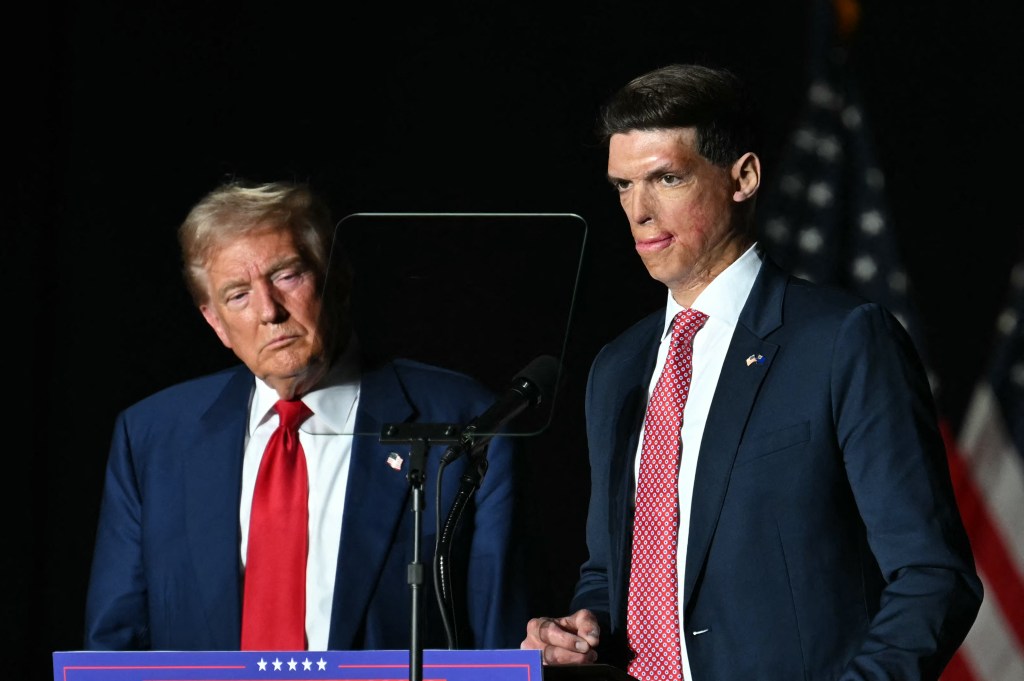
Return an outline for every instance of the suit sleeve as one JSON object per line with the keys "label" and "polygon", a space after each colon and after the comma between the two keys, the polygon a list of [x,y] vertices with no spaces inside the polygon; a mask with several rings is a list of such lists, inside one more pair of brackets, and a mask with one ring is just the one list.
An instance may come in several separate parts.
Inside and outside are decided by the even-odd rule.
{"label": "suit sleeve", "polygon": [[595,405],[595,384],[601,380],[601,353],[592,365],[587,385],[585,400],[587,417],[591,478],[591,489],[587,519],[587,539],[588,557],[581,567],[580,578],[577,583],[570,608],[573,612],[581,608],[588,608],[601,620],[606,621],[609,613],[609,569],[611,558],[608,531],[609,501],[607,497],[608,483],[608,463],[604,447],[597,446],[597,441],[603,437],[595,432],[591,425],[597,426],[596,419],[591,418],[591,412]]}
{"label": "suit sleeve", "polygon": [[836,431],[851,489],[866,530],[867,539],[885,584],[875,613],[859,651],[848,664],[842,679],[913,678],[936,678],[966,635],[979,609],[983,592],[953,492],[946,455],[926,374],[908,335],[896,319],[878,306],[864,304],[848,317],[833,356],[832,395]]}
{"label": "suit sleeve", "polygon": [[86,602],[84,648],[91,650],[144,650],[150,648],[147,605],[142,556],[142,503],[134,469],[125,417],[122,413],[116,420],[106,471]]}
{"label": "suit sleeve", "polygon": [[569,611],[574,612],[585,607],[594,614],[601,628],[600,662],[610,664],[624,664],[626,657],[624,634],[614,629],[612,599],[617,592],[614,575],[614,566],[622,545],[614,546],[612,542],[622,542],[621,538],[613,536],[612,528],[618,526],[612,519],[613,511],[622,507],[611,499],[611,469],[615,439],[611,429],[618,419],[612,419],[605,401],[612,392],[606,375],[611,354],[606,346],[596,357],[589,374],[585,399],[589,460],[591,475],[591,486],[586,528],[587,560],[582,564]]}
{"label": "suit sleeve", "polygon": [[473,531],[468,567],[467,600],[474,636],[473,647],[485,649],[501,649],[518,648],[522,635],[523,623],[528,619],[522,530],[523,522],[518,516],[521,506],[517,498],[519,487],[518,439],[511,437],[495,437],[488,446],[486,474],[476,494]]}

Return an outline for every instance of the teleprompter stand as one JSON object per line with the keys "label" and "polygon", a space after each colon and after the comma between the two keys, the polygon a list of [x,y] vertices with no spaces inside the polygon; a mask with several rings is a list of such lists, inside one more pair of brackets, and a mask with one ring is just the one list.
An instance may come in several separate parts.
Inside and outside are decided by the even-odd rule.
{"label": "teleprompter stand", "polygon": [[[411,509],[414,515],[413,557],[408,569],[408,580],[412,599],[410,631],[409,681],[423,681],[423,648],[420,627],[422,619],[422,591],[424,571],[420,556],[425,469],[428,448],[432,445],[456,444],[462,441],[460,425],[452,424],[395,423],[384,425],[380,438],[381,443],[411,445],[410,467],[407,478],[412,492]],[[546,666],[542,668],[544,681],[636,681],[636,679],[620,669],[604,664]],[[473,460],[462,479],[458,497],[445,525],[443,535],[450,536],[465,502],[477,488],[486,470],[486,447],[471,455]],[[442,577],[438,595],[448,631],[450,647],[455,649],[453,629],[450,620],[450,585],[442,564]],[[446,549],[441,550],[443,560]],[[447,545],[443,539],[441,545]]]}
{"label": "teleprompter stand", "polygon": [[423,498],[427,452],[431,445],[454,444],[460,440],[461,428],[454,424],[396,423],[384,425],[380,438],[380,443],[391,444],[405,443],[411,445],[410,466],[407,477],[412,493],[411,509],[414,517],[413,528],[413,557],[408,569],[408,583],[410,587],[411,603],[409,681],[423,681],[423,650],[421,630],[424,570],[420,557],[421,549]]}

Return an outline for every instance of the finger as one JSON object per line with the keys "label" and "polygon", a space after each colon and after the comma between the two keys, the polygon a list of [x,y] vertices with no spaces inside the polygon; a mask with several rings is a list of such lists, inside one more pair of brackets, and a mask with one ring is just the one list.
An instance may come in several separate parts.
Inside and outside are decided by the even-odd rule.
{"label": "finger", "polygon": [[592,649],[588,648],[587,652],[579,652],[554,645],[543,648],[542,655],[542,661],[544,665],[562,665],[585,664],[595,663],[598,654]]}
{"label": "finger", "polygon": [[543,617],[533,618],[528,621],[526,629],[527,633],[526,637],[521,644],[521,648],[537,649],[541,649],[546,645],[546,641],[542,637],[542,628],[545,624],[553,621],[552,618]]}
{"label": "finger", "polygon": [[600,640],[600,627],[596,618],[589,610],[583,609],[566,618],[561,618],[558,622],[563,629],[573,632],[586,641],[590,647],[594,647],[598,645]]}
{"label": "finger", "polygon": [[545,655],[549,656],[548,659],[556,659],[558,663],[575,662],[583,661],[577,656],[590,654],[599,641],[595,636],[583,637],[575,633],[574,628],[568,631],[565,627],[574,627],[575,622],[562,618],[558,620],[550,619],[540,623],[538,627],[537,637],[544,645]]}

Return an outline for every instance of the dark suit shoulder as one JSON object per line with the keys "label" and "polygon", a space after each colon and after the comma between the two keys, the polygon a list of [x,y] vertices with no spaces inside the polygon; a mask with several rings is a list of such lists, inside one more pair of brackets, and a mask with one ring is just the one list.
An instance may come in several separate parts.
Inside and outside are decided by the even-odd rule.
{"label": "dark suit shoulder", "polygon": [[811,313],[826,313],[831,310],[846,312],[870,301],[853,292],[835,285],[816,283],[798,276],[778,266],[771,258],[766,256],[748,300],[746,313],[758,315],[758,310],[771,309],[777,306],[780,300],[789,309],[805,310]]}
{"label": "dark suit shoulder", "polygon": [[362,390],[373,403],[387,395],[402,394],[421,416],[437,417],[446,420],[465,419],[473,416],[494,398],[494,393],[480,381],[470,375],[447,368],[409,359],[397,358],[367,371],[362,378]]}
{"label": "dark suit shoulder", "polygon": [[488,391],[480,381],[467,374],[451,369],[414,360],[399,357],[392,362],[392,366],[400,378],[415,382],[441,382],[441,387],[462,388],[488,393]]}
{"label": "dark suit shoulder", "polygon": [[788,283],[782,308],[783,331],[791,336],[805,332],[809,326],[815,329],[814,334],[820,341],[827,328],[835,334],[846,335],[853,333],[855,337],[862,339],[881,332],[886,337],[895,335],[904,343],[909,337],[906,329],[893,312],[883,305],[851,292],[829,285],[819,285],[793,276]]}
{"label": "dark suit shoulder", "polygon": [[493,394],[481,381],[467,374],[451,369],[406,358],[397,358],[367,372],[364,376],[364,382],[392,376],[402,384],[415,390],[427,389],[434,392],[456,391],[479,398],[489,397]]}
{"label": "dark suit shoulder", "polygon": [[162,419],[177,413],[184,417],[194,417],[207,411],[227,393],[248,397],[248,390],[252,387],[253,375],[244,364],[240,364],[212,373],[186,380],[164,388],[138,401],[126,408],[123,412],[127,418],[150,418],[158,414]]}
{"label": "dark suit shoulder", "polygon": [[598,361],[627,354],[631,355],[639,352],[656,342],[663,327],[665,314],[665,309],[661,308],[636,322],[606,344],[598,354]]}
{"label": "dark suit shoulder", "polygon": [[865,304],[872,304],[868,299],[848,290],[840,288],[834,285],[818,284],[796,276],[790,276],[786,292],[786,303],[790,305],[794,304],[806,309],[826,312],[830,310],[846,312]]}

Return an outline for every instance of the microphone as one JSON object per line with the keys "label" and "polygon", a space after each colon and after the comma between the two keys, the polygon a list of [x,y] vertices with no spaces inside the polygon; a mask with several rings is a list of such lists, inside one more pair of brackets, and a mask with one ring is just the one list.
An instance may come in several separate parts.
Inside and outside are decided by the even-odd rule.
{"label": "microphone", "polygon": [[508,422],[523,412],[550,400],[553,396],[561,371],[561,365],[558,359],[549,355],[542,355],[531,362],[513,378],[512,382],[491,406],[467,425],[461,434],[459,443],[450,445],[442,457],[441,464],[445,465],[468,453],[474,452],[486,445],[497,432]]}

